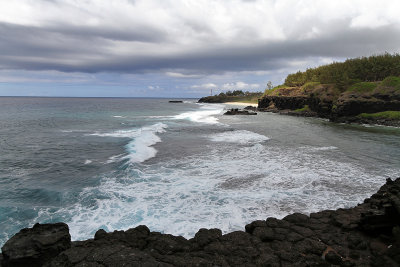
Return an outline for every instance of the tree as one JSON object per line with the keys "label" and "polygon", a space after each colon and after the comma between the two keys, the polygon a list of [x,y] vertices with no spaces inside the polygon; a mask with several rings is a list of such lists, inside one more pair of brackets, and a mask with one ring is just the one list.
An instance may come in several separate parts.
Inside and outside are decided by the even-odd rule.
{"label": "tree", "polygon": [[273,85],[271,81],[268,81],[267,85],[267,89],[270,90],[273,88]]}

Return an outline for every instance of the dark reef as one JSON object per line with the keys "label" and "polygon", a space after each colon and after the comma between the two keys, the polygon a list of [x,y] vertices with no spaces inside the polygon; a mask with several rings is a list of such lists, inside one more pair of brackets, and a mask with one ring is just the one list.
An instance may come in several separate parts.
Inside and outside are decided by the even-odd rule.
{"label": "dark reef", "polygon": [[64,223],[48,224],[38,224],[22,230],[5,243],[2,249],[2,266],[400,266],[400,179],[393,181],[388,179],[378,192],[357,206],[349,209],[327,210],[307,215],[297,213],[287,216],[281,220],[273,218],[253,222],[245,226],[245,231],[237,231],[223,235],[219,229],[200,229],[193,238],[188,240],[180,236],[151,232],[145,225],[124,231],[115,231],[107,234],[104,230],[98,230],[93,239],[71,242],[68,226]]}
{"label": "dark reef", "polygon": [[230,109],[223,114],[226,115],[257,115],[257,113],[255,112],[249,111],[245,109],[243,110],[237,108],[233,108],[231,109]]}

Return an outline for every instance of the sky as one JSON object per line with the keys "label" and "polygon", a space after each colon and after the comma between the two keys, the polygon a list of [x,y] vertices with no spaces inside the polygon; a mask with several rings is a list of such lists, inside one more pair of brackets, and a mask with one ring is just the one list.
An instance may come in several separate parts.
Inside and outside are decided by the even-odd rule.
{"label": "sky", "polygon": [[282,84],[287,74],[335,61],[387,52],[400,53],[400,1],[396,0],[229,0],[20,0],[16,1],[0,0],[0,96],[65,96],[124,97],[197,97],[222,92],[229,90],[264,91],[269,80],[275,85]]}

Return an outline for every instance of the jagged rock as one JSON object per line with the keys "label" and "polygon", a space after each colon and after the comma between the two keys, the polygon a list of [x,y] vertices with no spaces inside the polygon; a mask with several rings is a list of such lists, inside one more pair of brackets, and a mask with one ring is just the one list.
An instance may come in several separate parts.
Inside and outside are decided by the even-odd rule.
{"label": "jagged rock", "polygon": [[36,224],[31,228],[25,228],[8,240],[2,248],[3,260],[3,266],[41,266],[52,258],[56,256],[61,252],[71,247],[71,237],[70,237],[68,225],[64,223],[57,223],[55,224]]}
{"label": "jagged rock", "polygon": [[253,106],[247,106],[243,108],[245,109],[243,110],[246,110],[257,111],[257,107]]}
{"label": "jagged rock", "polygon": [[30,229],[25,229],[9,240],[3,248],[3,266],[156,266],[329,266],[333,265],[348,266],[398,266],[400,262],[400,179],[393,181],[389,179],[378,192],[354,208],[322,211],[308,215],[297,213],[289,215],[282,219],[271,218],[255,221],[245,226],[245,231],[237,231],[223,235],[219,229],[200,229],[192,239],[188,240],[182,237],[152,232],[144,225],[125,231],[116,231],[108,233],[103,230],[97,231],[94,238],[84,241],[77,241],[70,243],[66,224],[36,225]]}
{"label": "jagged rock", "polygon": [[[324,118],[329,118],[332,122],[347,123],[376,124],[392,126],[400,126],[400,121],[396,119],[373,118],[363,118],[356,115],[363,113],[373,113],[392,110],[393,111],[400,111],[400,98],[397,94],[384,95],[376,94],[372,96],[359,96],[346,93],[335,99],[331,96],[301,95],[283,95],[277,96],[275,95],[262,97],[258,102],[258,111],[268,111],[286,115],[303,116],[307,117],[318,116]],[[310,110],[296,111],[296,110],[304,108],[307,104]]]}
{"label": "jagged rock", "polygon": [[223,114],[224,115],[256,115],[258,114],[254,112],[250,112],[246,110],[242,110],[235,108],[231,108],[233,109],[230,109]]}

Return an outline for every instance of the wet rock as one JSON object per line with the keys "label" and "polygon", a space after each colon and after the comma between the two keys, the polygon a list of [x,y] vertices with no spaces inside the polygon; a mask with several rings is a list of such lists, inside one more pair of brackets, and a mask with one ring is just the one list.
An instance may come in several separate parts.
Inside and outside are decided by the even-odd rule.
{"label": "wet rock", "polygon": [[241,110],[237,108],[233,108],[231,109],[230,109],[223,114],[224,115],[256,115],[258,114],[254,112],[250,112],[247,110]]}
{"label": "wet rock", "polygon": [[257,111],[257,107],[253,106],[247,106],[243,109],[246,110]]}

